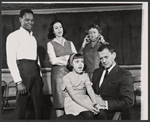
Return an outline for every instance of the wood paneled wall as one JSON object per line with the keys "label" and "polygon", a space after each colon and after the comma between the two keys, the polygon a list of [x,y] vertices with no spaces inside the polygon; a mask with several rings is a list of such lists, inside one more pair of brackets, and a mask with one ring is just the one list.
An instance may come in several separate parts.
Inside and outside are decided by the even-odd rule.
{"label": "wood paneled wall", "polygon": [[[85,36],[85,30],[89,24],[94,23],[99,25],[102,27],[103,35],[106,41],[110,42],[114,47],[117,53],[117,57],[116,60],[118,64],[123,65],[140,65],[141,63],[141,44],[142,14],[142,10],[125,10],[121,11],[113,11],[93,12],[89,12],[69,13],[47,14],[35,14],[35,22],[34,26],[33,31],[38,43],[38,51],[40,58],[42,68],[43,67],[51,67],[51,65],[48,60],[47,49],[47,43],[49,40],[47,39],[48,29],[51,22],[56,18],[61,20],[64,24],[65,30],[66,28],[67,33],[65,36],[65,38],[73,42],[77,50],[78,51],[82,43]],[[19,20],[19,16],[17,15],[2,15],[2,68],[7,68],[6,59],[6,39],[9,33],[19,28],[20,26]]]}

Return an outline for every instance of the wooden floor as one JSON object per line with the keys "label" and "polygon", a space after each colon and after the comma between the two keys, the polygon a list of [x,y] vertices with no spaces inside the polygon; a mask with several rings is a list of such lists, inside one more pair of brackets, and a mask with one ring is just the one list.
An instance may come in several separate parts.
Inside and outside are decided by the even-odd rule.
{"label": "wooden floor", "polygon": [[[44,98],[44,119],[47,120],[54,120],[56,118],[55,109],[54,109],[49,95],[45,95]],[[127,111],[122,112],[122,119],[125,120],[140,120],[140,105],[141,104],[137,103],[138,104],[133,106]],[[15,120],[15,116],[13,110],[13,109],[8,110],[10,109],[6,110],[4,110],[1,114],[1,119],[4,120]],[[35,120],[35,118],[33,104],[34,103],[30,102],[29,107],[27,109],[27,113],[26,120]]]}

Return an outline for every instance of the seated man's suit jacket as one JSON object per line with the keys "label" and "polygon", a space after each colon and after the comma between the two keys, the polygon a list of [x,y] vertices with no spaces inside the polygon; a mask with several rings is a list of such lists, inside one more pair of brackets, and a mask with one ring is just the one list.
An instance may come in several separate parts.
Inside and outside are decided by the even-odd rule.
{"label": "seated man's suit jacket", "polygon": [[134,101],[134,92],[132,76],[130,72],[120,67],[116,64],[114,68],[112,69],[104,80],[100,87],[99,86],[100,79],[102,74],[103,70],[102,68],[99,68],[94,71],[92,82],[93,82],[93,88],[95,92],[95,94],[100,95],[103,99],[108,101],[108,110],[111,111],[120,111],[128,108],[132,106]]}

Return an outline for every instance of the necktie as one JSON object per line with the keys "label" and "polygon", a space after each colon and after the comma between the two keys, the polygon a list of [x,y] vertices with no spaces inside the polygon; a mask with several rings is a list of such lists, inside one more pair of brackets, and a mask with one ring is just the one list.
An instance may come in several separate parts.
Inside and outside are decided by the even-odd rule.
{"label": "necktie", "polygon": [[105,72],[104,79],[105,79],[108,74],[108,70],[106,68],[106,74]]}
{"label": "necktie", "polygon": [[99,88],[108,74],[108,70],[104,70],[106,71],[103,77],[100,79],[99,86]]}

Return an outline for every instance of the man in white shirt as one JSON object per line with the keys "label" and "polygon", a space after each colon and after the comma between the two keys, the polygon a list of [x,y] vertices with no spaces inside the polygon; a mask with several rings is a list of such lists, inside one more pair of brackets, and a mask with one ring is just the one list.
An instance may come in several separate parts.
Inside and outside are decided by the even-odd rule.
{"label": "man in white shirt", "polygon": [[20,11],[20,15],[19,20],[21,24],[21,28],[17,30],[8,35],[6,44],[7,60],[8,67],[10,70],[12,76],[17,86],[17,97],[15,111],[17,118],[15,119],[25,119],[26,108],[27,108],[28,97],[31,96],[32,99],[34,104],[35,110],[35,115],[36,119],[43,119],[43,83],[39,63],[38,65],[37,47],[37,43],[35,38],[32,34],[32,28],[34,24],[34,14],[32,10],[28,9],[24,9]]}
{"label": "man in white shirt", "polygon": [[[93,76],[92,80],[93,84],[93,88],[95,92],[97,95],[97,102],[101,107],[103,109],[101,109],[99,114],[95,116],[98,119],[112,119],[113,116],[116,111],[121,111],[129,108],[133,105],[134,97],[134,93],[132,77],[131,73],[120,67],[116,64],[115,60],[116,56],[116,52],[115,52],[113,47],[109,44],[103,44],[98,50],[99,55],[101,64],[105,68],[99,68],[95,70]],[[106,73],[107,71],[107,75]]]}

